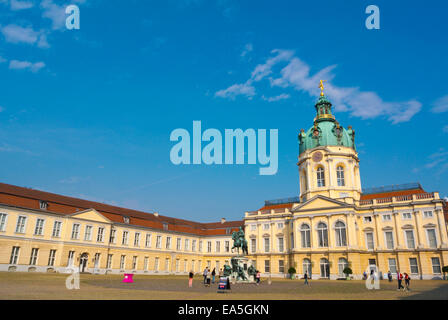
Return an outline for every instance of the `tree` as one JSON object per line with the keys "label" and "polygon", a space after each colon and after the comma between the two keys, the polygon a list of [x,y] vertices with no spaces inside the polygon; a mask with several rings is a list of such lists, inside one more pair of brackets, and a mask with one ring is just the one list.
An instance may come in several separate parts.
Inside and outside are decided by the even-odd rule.
{"label": "tree", "polygon": [[343,271],[343,272],[346,276],[348,280],[349,276],[350,275],[353,273],[351,268],[347,267],[345,267]]}
{"label": "tree", "polygon": [[288,270],[288,274],[290,275],[290,279],[293,279],[293,275],[296,273],[296,269],[294,267],[290,267]]}
{"label": "tree", "polygon": [[445,274],[448,273],[448,266],[443,266],[442,269],[444,279],[446,279],[446,278]]}

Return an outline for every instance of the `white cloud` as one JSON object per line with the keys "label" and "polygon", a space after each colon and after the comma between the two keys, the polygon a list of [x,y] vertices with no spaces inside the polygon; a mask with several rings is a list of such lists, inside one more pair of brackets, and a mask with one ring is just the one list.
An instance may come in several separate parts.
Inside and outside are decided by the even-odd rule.
{"label": "white cloud", "polygon": [[247,81],[246,83],[242,84],[235,84],[231,86],[226,89],[217,91],[215,94],[215,96],[224,98],[228,98],[233,99],[237,96],[239,95],[243,95],[249,98],[250,100],[255,94],[255,88],[251,85],[251,81]]}
{"label": "white cloud", "polygon": [[25,1],[11,0],[10,3],[11,10],[15,11],[20,10],[28,9],[33,7],[35,5],[30,1]]}
{"label": "white cloud", "polygon": [[262,98],[264,100],[270,102],[275,102],[280,100],[289,99],[291,95],[282,93],[282,94],[272,97],[267,97],[263,95]]}
{"label": "white cloud", "polygon": [[43,18],[47,18],[51,20],[52,22],[52,28],[53,30],[65,28],[66,15],[65,10],[67,6],[68,5],[60,5],[56,4],[51,0],[43,0],[40,5],[41,6],[43,10],[42,15]]}
{"label": "white cloud", "polygon": [[[266,59],[265,63],[257,65],[252,72],[249,80],[244,84],[235,84],[226,89],[218,91],[215,95],[220,97],[233,98],[238,94],[245,95],[251,98],[255,95],[255,83],[267,78],[269,80],[271,87],[275,87],[286,88],[291,87],[298,91],[305,92],[312,96],[318,97],[320,92],[318,85],[320,79],[324,79],[331,82],[335,77],[334,70],[337,65],[332,65],[324,68],[314,74],[310,74],[310,66],[295,55],[293,51],[276,49],[270,52],[275,56]],[[337,112],[348,112],[353,116],[359,117],[365,119],[375,118],[380,116],[384,116],[394,124],[409,121],[415,114],[419,112],[422,106],[420,102],[413,100],[401,102],[385,102],[374,92],[361,91],[358,87],[338,87],[326,82],[325,88],[325,92],[332,102]],[[251,95],[247,95],[245,91],[241,90],[237,90],[251,85]],[[274,68],[280,64],[286,64],[279,72],[275,72]],[[232,95],[224,94],[228,91],[232,92]]]}
{"label": "white cloud", "polygon": [[253,51],[253,45],[250,43],[249,43],[245,45],[244,49],[240,55],[241,57],[245,57],[248,54]]}
{"label": "white cloud", "polygon": [[38,72],[38,71],[44,67],[45,67],[45,63],[44,62],[40,62],[32,63],[28,61],[11,60],[9,65],[9,69],[22,70],[29,70],[34,73]]}
{"label": "white cloud", "polygon": [[440,98],[434,102],[433,106],[434,107],[430,110],[435,113],[440,113],[448,111],[448,95],[447,95]]}
{"label": "white cloud", "polygon": [[45,33],[42,31],[36,31],[31,27],[24,27],[14,24],[10,24],[0,28],[1,32],[5,38],[6,41],[12,43],[18,43],[35,44],[41,48],[45,48],[49,47],[47,42]]}

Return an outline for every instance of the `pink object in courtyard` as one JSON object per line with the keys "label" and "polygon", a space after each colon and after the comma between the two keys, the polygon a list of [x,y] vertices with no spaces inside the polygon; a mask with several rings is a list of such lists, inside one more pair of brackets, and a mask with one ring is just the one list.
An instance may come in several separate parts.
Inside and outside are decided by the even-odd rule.
{"label": "pink object in courtyard", "polygon": [[125,272],[124,276],[124,280],[123,278],[122,282],[130,283],[133,283],[133,274],[126,274]]}

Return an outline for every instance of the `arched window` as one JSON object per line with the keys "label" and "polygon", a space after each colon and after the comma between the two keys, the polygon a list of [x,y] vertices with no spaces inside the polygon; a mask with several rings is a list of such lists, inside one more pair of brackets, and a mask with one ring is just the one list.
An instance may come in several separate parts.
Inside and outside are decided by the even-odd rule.
{"label": "arched window", "polygon": [[339,258],[338,263],[338,271],[339,277],[344,278],[346,276],[343,271],[347,266],[348,268],[348,261],[344,258]]}
{"label": "arched window", "polygon": [[329,278],[330,274],[330,268],[329,261],[327,259],[323,258],[320,260],[320,264],[321,278]]}
{"label": "arched window", "polygon": [[336,171],[337,173],[337,185],[340,186],[345,186],[344,170],[343,166],[338,166]]}
{"label": "arched window", "polygon": [[320,247],[328,247],[328,232],[326,223],[320,222],[317,227],[318,239],[319,248]]}
{"label": "arched window", "polygon": [[303,261],[303,266],[302,264],[303,270],[303,274],[307,273],[309,279],[310,277],[311,279],[312,271],[312,265],[310,260],[306,258]]}
{"label": "arched window", "polygon": [[340,221],[337,221],[335,225],[336,244],[336,246],[346,246],[346,227],[344,223]]}
{"label": "arched window", "polygon": [[325,185],[325,178],[324,169],[321,167],[320,166],[317,170],[317,186],[320,187],[324,187]]}
{"label": "arched window", "polygon": [[301,238],[302,248],[310,248],[311,246],[310,233],[310,229],[309,225],[305,224],[302,224],[300,231],[301,233]]}

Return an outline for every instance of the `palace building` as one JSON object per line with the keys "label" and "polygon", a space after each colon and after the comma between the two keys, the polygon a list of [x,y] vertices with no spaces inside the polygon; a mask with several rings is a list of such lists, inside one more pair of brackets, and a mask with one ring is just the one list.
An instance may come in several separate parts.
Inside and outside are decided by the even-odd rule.
{"label": "palace building", "polygon": [[375,265],[382,275],[390,271],[394,274],[398,271],[407,272],[414,279],[425,279],[442,278],[442,266],[448,265],[447,206],[437,192],[426,193],[419,183],[415,183],[365,190],[361,186],[359,159],[355,146],[355,132],[351,127],[345,128],[337,122],[332,112],[332,104],[323,93],[323,86],[321,82],[322,93],[315,106],[317,114],[312,127],[307,131],[301,130],[298,137],[300,149],[298,160],[300,191],[299,197],[268,201],[258,210],[245,213],[244,221],[250,256],[260,270],[273,275],[284,275],[289,267],[294,267],[298,275],[303,276],[306,271],[314,279],[325,278],[334,279],[345,278],[343,271],[346,267],[352,269],[354,279],[360,279],[365,271],[370,272],[369,266]]}
{"label": "palace building", "polygon": [[300,277],[306,272],[314,279],[325,278],[333,279],[344,278],[344,268],[352,268],[354,279],[360,279],[374,264],[382,274],[399,271],[409,273],[413,279],[433,279],[442,277],[442,267],[448,265],[447,204],[436,192],[427,192],[417,183],[364,190],[361,185],[359,160],[355,145],[355,131],[350,127],[345,128],[337,122],[332,112],[332,105],[322,92],[315,106],[317,114],[312,127],[307,131],[302,130],[299,134],[300,149],[298,161],[300,192],[299,197],[268,201],[259,210],[246,212],[243,221],[221,221],[213,223],[204,223],[172,218],[154,213],[148,213],[11,185],[0,183],[0,271],[45,272],[65,272],[72,267],[79,267],[81,272],[101,273],[172,274],[185,274],[192,270],[199,273],[207,266],[220,269],[237,253],[232,253],[232,232],[244,227],[250,258],[264,276],[286,276],[290,267],[294,267]]}

